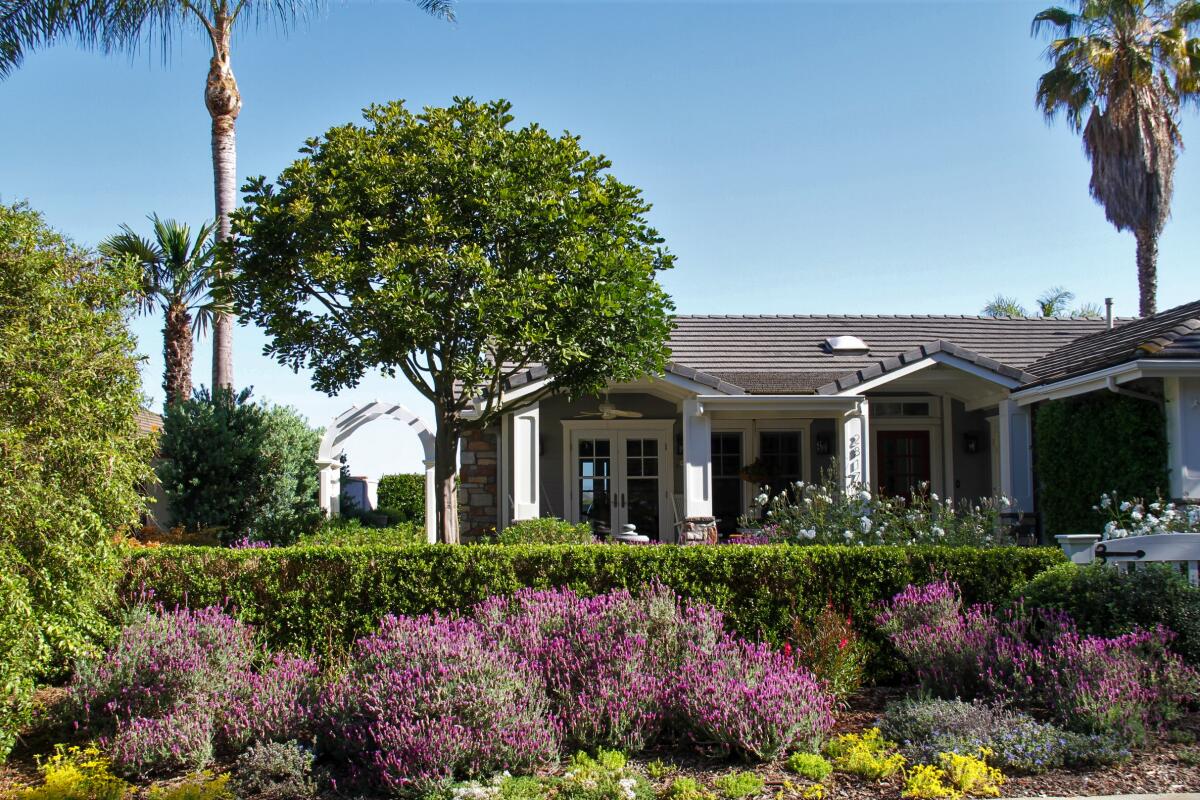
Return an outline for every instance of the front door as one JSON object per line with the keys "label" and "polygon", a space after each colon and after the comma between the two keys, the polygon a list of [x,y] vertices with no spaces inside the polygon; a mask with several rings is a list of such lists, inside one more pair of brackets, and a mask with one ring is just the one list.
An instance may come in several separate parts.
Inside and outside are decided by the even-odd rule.
{"label": "front door", "polygon": [[671,527],[671,515],[668,500],[670,492],[668,437],[656,431],[578,430],[571,436],[574,467],[574,510],[578,521],[591,521],[599,534],[618,533],[628,524],[634,525],[637,532],[658,541],[667,538]]}
{"label": "front door", "polygon": [[876,459],[878,474],[877,483],[880,493],[892,496],[912,497],[913,490],[920,487],[922,483],[928,484],[931,479],[930,432],[926,430],[908,431],[897,431],[881,430],[876,432]]}

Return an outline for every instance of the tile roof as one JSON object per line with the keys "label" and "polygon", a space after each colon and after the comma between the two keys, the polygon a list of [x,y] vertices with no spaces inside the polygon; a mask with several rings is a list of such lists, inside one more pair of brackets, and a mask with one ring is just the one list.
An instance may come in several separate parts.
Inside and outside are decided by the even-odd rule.
{"label": "tile roof", "polygon": [[141,408],[136,412],[135,417],[139,433],[143,434],[161,431],[163,424],[163,418],[158,414],[145,408]]}
{"label": "tile roof", "polygon": [[[756,316],[685,315],[677,317],[670,341],[673,361],[743,388],[752,393],[828,393],[832,384],[852,386],[915,358],[942,351],[962,357],[1022,381],[1028,365],[1083,336],[1106,330],[1104,320],[1023,318],[994,318],[971,316],[864,316],[860,315]],[[859,336],[871,349],[865,353],[831,353],[823,345],[827,338],[840,335]]]}
{"label": "tile roof", "polygon": [[1102,332],[1081,338],[1050,353],[1030,364],[1026,369],[1035,377],[1028,385],[1032,386],[1050,383],[1139,359],[1164,359],[1179,358],[1200,359],[1200,301],[1194,301]]}

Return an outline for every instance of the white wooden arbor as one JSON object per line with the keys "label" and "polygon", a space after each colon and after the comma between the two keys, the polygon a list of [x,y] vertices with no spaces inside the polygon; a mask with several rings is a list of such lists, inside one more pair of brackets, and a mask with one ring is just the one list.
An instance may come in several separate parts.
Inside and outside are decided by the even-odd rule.
{"label": "white wooden arbor", "polygon": [[436,511],[434,466],[435,462],[435,438],[424,420],[400,404],[383,402],[376,400],[361,408],[354,406],[335,418],[326,429],[319,448],[317,463],[319,470],[319,502],[327,517],[340,514],[340,457],[344,451],[346,440],[364,425],[382,417],[390,418],[407,426],[418,436],[424,450],[425,484],[425,526],[427,542],[436,542]]}

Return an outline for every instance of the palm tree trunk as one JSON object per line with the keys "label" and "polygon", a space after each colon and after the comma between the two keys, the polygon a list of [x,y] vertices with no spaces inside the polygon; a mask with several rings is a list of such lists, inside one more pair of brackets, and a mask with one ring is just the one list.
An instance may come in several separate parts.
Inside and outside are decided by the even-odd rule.
{"label": "palm tree trunk", "polygon": [[[213,52],[206,83],[205,100],[212,122],[211,142],[214,176],[216,223],[216,240],[220,243],[231,236],[230,215],[237,204],[237,179],[235,123],[241,108],[240,92],[230,64],[230,53],[233,19],[219,13],[213,21],[211,29]],[[213,362],[212,379],[213,389],[226,388],[232,390],[233,385],[232,344],[233,320],[229,314],[217,314],[214,323]]]}
{"label": "palm tree trunk", "polygon": [[166,398],[165,403],[167,407],[190,398],[192,391],[193,338],[190,314],[184,306],[172,306],[167,309],[164,331],[164,355],[165,365],[163,386]]}
{"label": "palm tree trunk", "polygon": [[1139,294],[1139,314],[1143,317],[1156,313],[1157,273],[1157,258],[1158,252],[1157,233],[1152,227],[1144,226],[1136,229],[1135,234],[1137,243],[1136,254]]}
{"label": "palm tree trunk", "polygon": [[450,544],[458,544],[460,540],[458,522],[457,484],[457,464],[458,434],[456,422],[439,413],[435,437],[435,465],[434,472],[437,497],[437,521],[438,541]]}

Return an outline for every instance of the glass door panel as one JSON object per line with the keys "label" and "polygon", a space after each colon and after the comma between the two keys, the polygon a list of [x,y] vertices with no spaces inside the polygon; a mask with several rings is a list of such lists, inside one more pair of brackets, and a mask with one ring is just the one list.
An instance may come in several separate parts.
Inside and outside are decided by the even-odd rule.
{"label": "glass door panel", "polygon": [[878,431],[876,437],[879,491],[886,495],[911,498],[913,490],[930,481],[931,473],[930,446],[930,431]]}
{"label": "glass door panel", "polygon": [[738,432],[713,432],[711,439],[712,481],[713,497],[713,514],[717,521],[719,531],[725,535],[736,531],[738,517],[742,514],[743,484],[740,474],[742,466],[742,434]]}
{"label": "glass door panel", "polygon": [[578,486],[579,509],[579,519],[590,521],[596,534],[607,535],[612,527],[613,483],[611,441],[606,438],[584,438],[577,442],[575,478]]}
{"label": "glass door panel", "polygon": [[638,534],[649,536],[653,540],[659,539],[660,527],[660,513],[659,442],[658,438],[632,437],[627,436],[624,441],[625,446],[623,491],[621,496],[622,524],[633,524]]}

